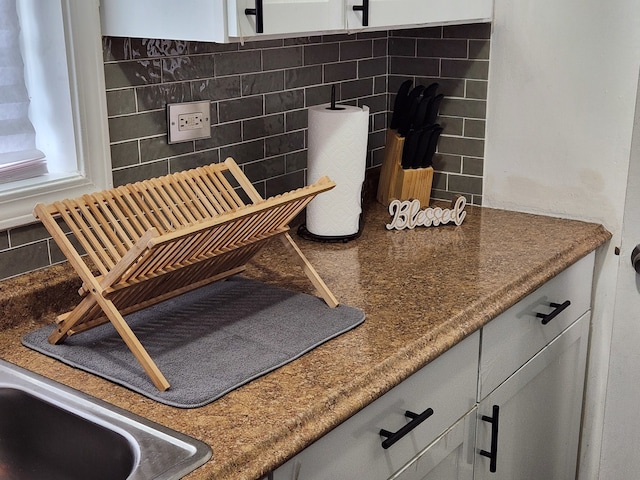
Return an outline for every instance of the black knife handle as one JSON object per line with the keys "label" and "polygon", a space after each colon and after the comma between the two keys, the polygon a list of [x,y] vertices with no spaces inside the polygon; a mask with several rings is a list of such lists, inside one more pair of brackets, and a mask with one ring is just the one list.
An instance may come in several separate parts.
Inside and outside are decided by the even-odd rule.
{"label": "black knife handle", "polygon": [[403,169],[413,168],[413,164],[416,153],[417,152],[420,140],[420,131],[410,130],[406,135],[402,153],[401,165]]}
{"label": "black knife handle", "polygon": [[430,85],[426,87],[424,92],[423,94],[428,97],[434,97],[438,94],[436,94],[438,87],[439,89],[439,85],[436,81],[430,84]]}
{"label": "black knife handle", "polygon": [[354,5],[353,7],[353,11],[362,11],[362,26],[368,26],[369,24],[369,0],[362,0],[362,5]]}
{"label": "black knife handle", "polygon": [[405,137],[411,128],[411,122],[414,117],[419,104],[420,98],[425,88],[423,85],[418,85],[409,92],[402,115],[398,129],[398,134]]}
{"label": "black knife handle", "polygon": [[411,168],[421,168],[423,160],[427,152],[432,128],[430,127],[426,127],[419,130],[414,131],[414,135],[419,135],[419,139],[413,156],[411,160]]}
{"label": "black knife handle", "polygon": [[433,158],[435,154],[437,148],[438,140],[443,129],[439,124],[434,124],[429,140],[428,148],[426,153],[422,160],[421,168],[428,167],[432,166],[433,162]]}
{"label": "black knife handle", "polygon": [[264,33],[263,22],[263,0],[255,0],[255,8],[245,8],[245,15],[249,16],[250,15],[256,15],[256,33]]}

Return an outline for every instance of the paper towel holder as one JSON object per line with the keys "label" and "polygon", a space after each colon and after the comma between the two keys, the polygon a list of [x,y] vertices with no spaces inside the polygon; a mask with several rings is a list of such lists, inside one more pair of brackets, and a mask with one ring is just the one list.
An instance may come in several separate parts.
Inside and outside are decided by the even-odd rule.
{"label": "paper towel holder", "polygon": [[[309,231],[306,222],[300,225],[297,230],[297,235],[302,238],[308,240],[325,243],[344,243],[356,239],[361,235],[363,227],[363,213],[361,209],[358,218],[358,227],[357,232],[340,235],[322,235]],[[340,106],[336,105],[336,85],[331,85],[331,94],[329,106],[326,106],[324,110],[333,111],[343,111],[353,107]],[[364,183],[360,187],[360,206],[362,205],[364,192]],[[368,107],[364,107],[368,112]]]}
{"label": "paper towel holder", "polygon": [[345,108],[343,107],[336,106],[336,94],[335,85],[332,85],[331,90],[330,106],[326,108],[328,109],[326,110],[345,110]]}

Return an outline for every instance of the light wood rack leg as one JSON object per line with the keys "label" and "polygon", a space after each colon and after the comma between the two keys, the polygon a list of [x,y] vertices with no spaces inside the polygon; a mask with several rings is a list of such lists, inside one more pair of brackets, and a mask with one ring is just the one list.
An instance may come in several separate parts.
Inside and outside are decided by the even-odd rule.
{"label": "light wood rack leg", "polygon": [[292,253],[294,257],[301,266],[304,272],[328,306],[332,308],[336,307],[339,303],[335,297],[318,274],[317,272],[288,233],[285,233],[280,237],[285,247]]}
{"label": "light wood rack leg", "polygon": [[98,302],[109,319],[127,346],[131,351],[158,390],[163,391],[168,389],[170,385],[155,363],[149,355],[122,316],[115,305],[111,301],[100,296],[97,297]]}
{"label": "light wood rack leg", "polygon": [[95,297],[91,294],[85,296],[79,304],[70,312],[58,316],[56,329],[49,335],[48,340],[50,344],[61,344],[69,335],[69,331],[73,329],[76,325],[89,310],[97,304]]}

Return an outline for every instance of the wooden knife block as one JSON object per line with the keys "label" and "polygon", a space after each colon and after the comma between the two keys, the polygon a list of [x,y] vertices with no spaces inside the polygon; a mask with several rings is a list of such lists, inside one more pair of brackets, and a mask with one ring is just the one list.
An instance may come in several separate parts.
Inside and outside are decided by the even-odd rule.
{"label": "wooden knife block", "polygon": [[393,199],[404,200],[418,199],[423,206],[428,206],[430,202],[430,196],[434,172],[432,167],[413,169],[402,169],[401,162],[405,138],[400,136],[395,130],[387,129],[385,151],[382,165],[376,200],[387,207]]}

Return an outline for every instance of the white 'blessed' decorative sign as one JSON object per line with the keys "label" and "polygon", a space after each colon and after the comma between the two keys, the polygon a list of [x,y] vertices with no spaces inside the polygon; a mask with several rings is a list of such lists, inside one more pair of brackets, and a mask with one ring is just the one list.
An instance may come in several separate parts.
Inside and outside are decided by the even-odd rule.
{"label": "white 'blessed' decorative sign", "polygon": [[432,208],[430,207],[420,210],[420,200],[393,200],[389,205],[389,212],[393,217],[391,222],[385,226],[389,230],[393,229],[400,230],[407,228],[412,229],[418,226],[436,226],[452,222],[460,226],[466,215],[464,209],[466,205],[466,197],[460,196],[456,200],[451,209],[443,209],[439,207]]}

